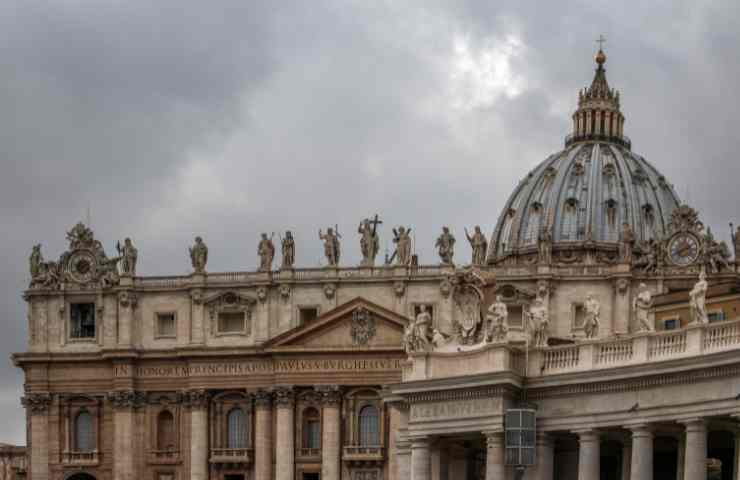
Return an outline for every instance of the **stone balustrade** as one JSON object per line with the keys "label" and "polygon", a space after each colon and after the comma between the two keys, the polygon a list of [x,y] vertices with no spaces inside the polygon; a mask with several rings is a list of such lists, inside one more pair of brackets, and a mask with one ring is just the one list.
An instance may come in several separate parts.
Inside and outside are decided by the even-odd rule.
{"label": "stone balustrade", "polygon": [[251,463],[253,458],[253,450],[250,448],[211,448],[210,463]]}
{"label": "stone balustrade", "polygon": [[99,464],[100,458],[100,454],[96,449],[91,451],[70,451],[62,452],[62,463],[66,465],[89,466],[94,466]]}
{"label": "stone balustrade", "polygon": [[509,371],[525,375],[523,357],[527,357],[526,366],[526,376],[537,377],[564,373],[588,371],[666,361],[729,350],[740,350],[740,319],[703,325],[691,325],[683,329],[661,332],[646,332],[623,336],[591,340],[578,340],[575,344],[540,348],[530,348],[526,353],[524,344],[491,343],[479,348],[466,347],[457,352],[417,352],[410,354],[409,359],[403,366],[403,381],[411,381]]}
{"label": "stone balustrade", "polygon": [[180,463],[180,452],[177,450],[171,449],[169,450],[154,450],[149,452],[149,463],[156,465],[170,465]]}

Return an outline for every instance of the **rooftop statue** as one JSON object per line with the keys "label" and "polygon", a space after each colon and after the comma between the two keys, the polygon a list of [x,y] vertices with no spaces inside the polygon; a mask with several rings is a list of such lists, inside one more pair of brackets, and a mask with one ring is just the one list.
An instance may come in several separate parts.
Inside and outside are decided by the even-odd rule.
{"label": "rooftop statue", "polygon": [[619,243],[619,257],[621,262],[625,264],[631,265],[633,261],[633,251],[635,240],[635,235],[630,223],[624,222],[622,227],[622,231]]}
{"label": "rooftop statue", "polygon": [[131,238],[126,238],[122,247],[120,243],[117,243],[116,248],[119,254],[120,259],[121,274],[125,276],[135,276],[138,256],[138,251],[133,244]]}
{"label": "rooftop statue", "polygon": [[396,249],[388,261],[389,265],[395,259],[398,265],[409,265],[411,262],[411,257],[412,245],[410,233],[412,229],[401,226],[397,229],[393,229],[394,236],[393,241],[396,245]]}
{"label": "rooftop statue", "polygon": [[340,240],[341,236],[338,231],[338,226],[335,225],[335,230],[329,227],[326,234],[323,234],[321,229],[319,229],[319,237],[324,243],[324,254],[330,267],[337,267],[339,264],[341,251],[340,246]]}
{"label": "rooftop statue", "polygon": [[740,225],[738,226],[736,232],[732,232],[734,227],[732,223],[730,223],[731,236],[732,242],[734,249],[735,262],[740,264],[740,259],[738,255],[740,254]]}
{"label": "rooftop statue", "polygon": [[482,234],[480,226],[476,225],[474,228],[474,233],[471,237],[468,232],[467,228],[465,228],[465,233],[472,249],[472,265],[479,266],[484,265],[486,256],[487,246],[487,241],[484,235]]}
{"label": "rooftop statue", "polygon": [[195,244],[189,250],[192,266],[196,273],[205,273],[205,271],[208,259],[208,248],[201,237],[197,236],[195,239]]}
{"label": "rooftop statue", "polygon": [[695,324],[708,324],[708,315],[706,307],[706,296],[708,288],[708,283],[706,279],[706,274],[703,270],[699,276],[699,280],[692,289],[689,294],[692,323]]}
{"label": "rooftop statue", "polygon": [[649,311],[653,304],[652,295],[645,283],[639,283],[638,292],[633,301],[633,309],[637,325],[638,331],[643,332],[651,332],[656,330],[649,320]]}
{"label": "rooftop statue", "polygon": [[275,253],[275,248],[272,239],[274,235],[273,233],[269,238],[266,233],[261,233],[261,239],[258,245],[257,253],[260,258],[260,264],[259,271],[268,272],[272,270],[272,264]]}
{"label": "rooftop statue", "polygon": [[358,228],[358,232],[361,236],[360,242],[361,252],[363,257],[361,265],[364,266],[373,266],[379,249],[379,238],[377,232],[377,225],[383,223],[378,218],[377,213],[373,219],[364,219],[360,224]]}
{"label": "rooftop statue", "polygon": [[32,252],[29,258],[29,266],[31,278],[34,279],[38,277],[41,273],[42,265],[44,261],[41,251],[41,244],[37,244],[32,247]]}
{"label": "rooftop statue", "polygon": [[532,335],[532,342],[534,347],[545,347],[548,345],[549,333],[549,316],[546,305],[541,298],[536,298],[534,301],[527,314],[529,321],[529,329]]}
{"label": "rooftop statue", "polygon": [[642,241],[640,245],[640,253],[637,257],[634,263],[635,267],[641,268],[642,272],[646,274],[650,273],[654,273],[657,271],[658,265],[659,246],[655,240],[651,238],[651,239]]}
{"label": "rooftop statue", "polygon": [[503,303],[501,295],[497,295],[494,302],[489,306],[486,318],[486,342],[502,342],[506,340],[508,331],[508,310],[506,304]]}
{"label": "rooftop statue", "polygon": [[295,258],[295,243],[292,234],[293,233],[289,230],[285,232],[285,238],[281,238],[282,254],[282,269],[292,269],[294,264]]}
{"label": "rooftop statue", "polygon": [[550,265],[552,262],[552,233],[550,229],[546,227],[542,227],[538,235],[538,257],[539,263],[545,265]]}
{"label": "rooftop statue", "polygon": [[584,307],[585,311],[584,330],[587,339],[597,338],[599,332],[601,307],[600,302],[594,297],[593,293],[588,292]]}
{"label": "rooftop statue", "polygon": [[443,265],[453,265],[454,247],[456,241],[454,236],[449,232],[449,227],[445,226],[442,229],[442,234],[436,239],[435,247],[437,247],[439,256]]}

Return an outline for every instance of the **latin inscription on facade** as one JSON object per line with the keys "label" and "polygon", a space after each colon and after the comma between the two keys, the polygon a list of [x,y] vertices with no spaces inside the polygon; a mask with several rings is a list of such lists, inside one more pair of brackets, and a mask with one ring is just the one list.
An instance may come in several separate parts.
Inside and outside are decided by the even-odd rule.
{"label": "latin inscription on facade", "polygon": [[461,401],[451,401],[417,404],[411,405],[410,420],[415,421],[465,418],[496,414],[497,413],[499,400],[494,398],[481,398]]}
{"label": "latin inscription on facade", "polygon": [[401,359],[319,359],[305,360],[250,361],[206,363],[191,365],[177,365],[143,366],[130,367],[125,365],[118,365],[114,367],[115,377],[160,378],[182,378],[204,376],[236,376],[252,374],[265,374],[298,373],[302,372],[317,373],[379,371],[401,371]]}

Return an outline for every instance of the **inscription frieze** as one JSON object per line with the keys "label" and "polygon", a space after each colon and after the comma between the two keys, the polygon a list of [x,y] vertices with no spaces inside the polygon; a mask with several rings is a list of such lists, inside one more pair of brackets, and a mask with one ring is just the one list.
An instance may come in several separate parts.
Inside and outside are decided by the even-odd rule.
{"label": "inscription frieze", "polygon": [[494,398],[480,398],[471,400],[425,403],[411,405],[410,421],[438,420],[477,417],[495,414],[498,410],[499,404],[499,400]]}

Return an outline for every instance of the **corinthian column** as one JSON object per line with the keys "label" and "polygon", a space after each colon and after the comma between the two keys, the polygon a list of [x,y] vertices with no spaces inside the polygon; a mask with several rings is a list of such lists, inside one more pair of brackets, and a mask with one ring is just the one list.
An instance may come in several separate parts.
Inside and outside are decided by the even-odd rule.
{"label": "corinthian column", "polygon": [[431,480],[430,446],[428,437],[419,437],[411,439],[411,480]]}
{"label": "corinthian column", "polygon": [[272,457],[272,398],[271,393],[263,390],[258,390],[255,395],[255,478],[258,480],[270,480],[273,478]]}
{"label": "corinthian column", "polygon": [[579,438],[579,455],[578,480],[591,480],[600,478],[600,440],[598,431],[592,429],[588,429],[576,432]]}
{"label": "corinthian column", "polygon": [[631,454],[632,458],[630,469],[632,480],[653,480],[653,433],[647,425],[643,424],[631,427],[632,435],[632,450]]}
{"label": "corinthian column", "polygon": [[187,393],[187,404],[190,409],[191,428],[190,451],[190,480],[208,480],[208,453],[209,449],[208,440],[208,410],[209,394],[203,390],[195,390]]}
{"label": "corinthian column", "polygon": [[129,390],[111,392],[108,397],[114,409],[113,417],[114,431],[113,450],[114,454],[113,463],[113,480],[133,480],[137,478],[134,460],[134,410],[143,404],[144,397],[143,393]]}
{"label": "corinthian column", "polygon": [[706,480],[707,440],[707,429],[704,419],[698,418],[683,422],[686,429],[684,480]]}
{"label": "corinthian column", "polygon": [[500,431],[486,433],[486,443],[487,447],[486,464],[486,480],[505,480],[505,466],[504,443],[504,433]]}
{"label": "corinthian column", "polygon": [[49,480],[50,476],[49,467],[48,410],[51,403],[51,396],[47,393],[30,393],[22,398],[22,403],[30,417],[29,447],[30,473],[29,478],[36,480]]}
{"label": "corinthian column", "polygon": [[335,387],[325,388],[320,390],[322,401],[322,416],[323,420],[322,429],[322,465],[321,476],[322,480],[340,480],[340,426],[340,416],[341,392]]}
{"label": "corinthian column", "polygon": [[295,467],[294,457],[295,453],[294,436],[294,393],[291,387],[277,387],[274,392],[274,400],[277,411],[277,443],[276,480],[293,480]]}

